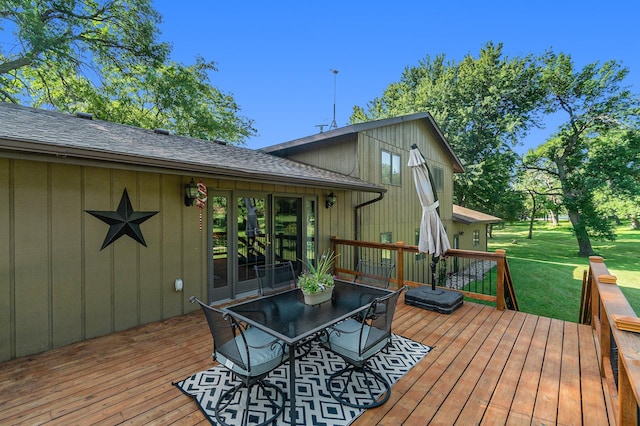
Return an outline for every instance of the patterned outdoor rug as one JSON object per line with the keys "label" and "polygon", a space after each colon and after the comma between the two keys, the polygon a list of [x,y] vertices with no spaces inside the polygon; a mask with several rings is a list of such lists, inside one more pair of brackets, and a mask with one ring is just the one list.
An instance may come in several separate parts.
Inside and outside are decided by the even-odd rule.
{"label": "patterned outdoor rug", "polygon": [[[344,366],[344,361],[338,356],[315,344],[305,357],[296,360],[296,395],[297,417],[300,424],[312,425],[348,425],[361,414],[364,410],[344,406],[333,399],[326,387],[326,379],[333,372]],[[203,371],[174,384],[186,394],[194,398],[207,418],[215,425],[216,421],[213,409],[221,393],[236,383],[227,369],[221,366],[217,366],[211,369]],[[370,360],[372,368],[379,372],[393,385],[430,351],[429,347],[395,334],[387,353],[381,352]],[[266,380],[283,388],[286,395],[288,395],[288,378],[289,366],[287,362],[270,373]],[[275,424],[282,425],[289,424],[289,405],[287,401],[286,408]],[[358,398],[352,391],[352,398]],[[236,420],[241,422],[241,415]]]}

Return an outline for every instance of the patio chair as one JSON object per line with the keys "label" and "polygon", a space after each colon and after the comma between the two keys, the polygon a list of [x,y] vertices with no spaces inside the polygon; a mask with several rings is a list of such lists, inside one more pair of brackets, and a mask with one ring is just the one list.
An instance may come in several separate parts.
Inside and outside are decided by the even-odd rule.
{"label": "patio chair", "polygon": [[376,262],[368,260],[360,259],[356,267],[353,282],[365,284],[387,289],[390,285],[391,278],[395,265],[390,262]]}
{"label": "patio chair", "polygon": [[[217,422],[222,425],[228,425],[227,420],[238,417],[239,402],[244,401],[244,410],[242,414],[242,426],[254,419],[263,419],[259,426],[267,425],[275,420],[283,411],[286,399],[284,391],[279,387],[265,380],[266,376],[285,361],[285,343],[255,327],[245,328],[230,314],[209,306],[192,295],[190,303],[199,303],[206,317],[213,340],[214,351],[211,357],[233,373],[233,377],[241,382],[222,393],[214,409]],[[255,396],[261,395],[269,400],[262,406],[252,405],[251,400],[253,390],[259,388]]]}
{"label": "patio chair", "polygon": [[281,263],[271,264],[255,265],[254,269],[259,282],[259,295],[271,294],[293,288],[296,286],[296,277],[293,266],[292,261],[287,261]]}
{"label": "patio chair", "polygon": [[[346,362],[346,366],[340,370],[331,374],[328,380],[328,388],[333,398],[342,404],[352,407],[364,409],[376,407],[383,404],[389,399],[391,392],[391,385],[381,374],[372,369],[368,362],[371,358],[388,346],[391,340],[391,326],[399,294],[406,288],[404,287],[388,295],[374,299],[361,320],[350,318],[327,329],[320,342],[323,346],[341,357]],[[349,393],[355,394],[356,397],[348,398]],[[366,389],[361,388],[366,385]]]}

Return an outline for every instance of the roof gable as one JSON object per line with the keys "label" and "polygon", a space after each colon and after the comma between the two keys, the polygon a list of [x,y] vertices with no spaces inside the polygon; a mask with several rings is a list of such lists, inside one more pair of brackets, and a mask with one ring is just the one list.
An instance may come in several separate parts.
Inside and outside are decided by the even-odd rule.
{"label": "roof gable", "polygon": [[464,172],[464,168],[459,160],[446,140],[442,132],[430,113],[426,112],[412,114],[350,125],[298,139],[262,148],[260,150],[264,152],[276,155],[286,155],[289,153],[301,150],[315,148],[319,144],[323,144],[340,139],[353,137],[359,133],[372,129],[399,124],[416,120],[421,120],[434,130],[437,136],[437,141],[450,161],[454,172],[460,173]]}

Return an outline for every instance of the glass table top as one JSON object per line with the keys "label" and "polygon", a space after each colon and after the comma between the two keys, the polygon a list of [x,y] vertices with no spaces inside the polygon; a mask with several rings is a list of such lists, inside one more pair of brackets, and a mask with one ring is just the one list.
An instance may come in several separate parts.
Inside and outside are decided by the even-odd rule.
{"label": "glass table top", "polygon": [[264,330],[269,332],[289,344],[293,344],[324,329],[328,326],[349,317],[366,308],[374,298],[390,294],[390,290],[352,283],[336,279],[332,298],[329,302],[311,306],[305,304],[301,290],[296,289],[255,299],[225,308],[239,318]]}

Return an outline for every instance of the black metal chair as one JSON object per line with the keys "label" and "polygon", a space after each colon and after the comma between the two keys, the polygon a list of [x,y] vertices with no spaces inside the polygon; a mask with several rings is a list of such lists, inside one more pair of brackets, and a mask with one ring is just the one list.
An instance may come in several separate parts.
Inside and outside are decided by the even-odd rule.
{"label": "black metal chair", "polygon": [[[284,362],[286,352],[284,343],[278,339],[254,327],[244,328],[235,317],[230,314],[209,306],[194,296],[190,298],[191,303],[199,303],[206,317],[213,339],[214,350],[212,358],[231,371],[234,377],[241,381],[236,386],[222,393],[214,409],[216,420],[222,425],[229,425],[225,420],[237,417],[239,409],[237,401],[244,401],[244,410],[242,414],[242,425],[246,425],[251,421],[260,426],[266,425],[274,421],[283,411],[286,399],[284,391],[279,387],[266,381],[265,377],[274,369]],[[254,389],[258,389],[256,397],[262,392],[269,402],[270,412],[258,411],[252,408],[251,398]],[[244,393],[236,398],[238,392]]]}
{"label": "black metal chair", "polygon": [[[388,289],[390,286],[390,282],[395,266],[393,263],[385,261],[381,262],[377,262],[369,260],[360,259],[356,266],[353,282],[374,286],[379,288]],[[383,306],[379,305],[377,314],[382,313],[384,308]],[[353,319],[361,320],[361,314],[356,315]],[[362,299],[361,303],[367,303],[372,299]]]}
{"label": "black metal chair", "polygon": [[[391,385],[382,375],[372,369],[368,364],[369,359],[387,347],[390,343],[392,322],[399,295],[405,289],[404,287],[388,295],[374,299],[364,315],[360,319],[350,318],[338,324],[327,329],[321,340],[321,344],[344,359],[346,366],[342,369],[331,374],[328,380],[328,387],[332,397],[342,404],[352,407],[365,409],[379,406],[383,404],[389,399],[391,392]],[[357,397],[353,401],[344,395],[351,389],[357,393]],[[366,389],[361,389],[361,385],[366,385]],[[380,391],[380,395],[376,395],[374,391]]]}
{"label": "black metal chair", "polygon": [[270,294],[293,288],[296,286],[296,277],[293,266],[292,261],[287,261],[281,263],[271,264],[255,265],[254,269],[259,282],[259,292],[261,295]]}
{"label": "black metal chair", "polygon": [[377,262],[368,260],[360,259],[355,269],[355,274],[353,280],[353,282],[365,284],[387,289],[390,285],[391,276],[395,267],[393,263],[384,261],[382,262]]}

